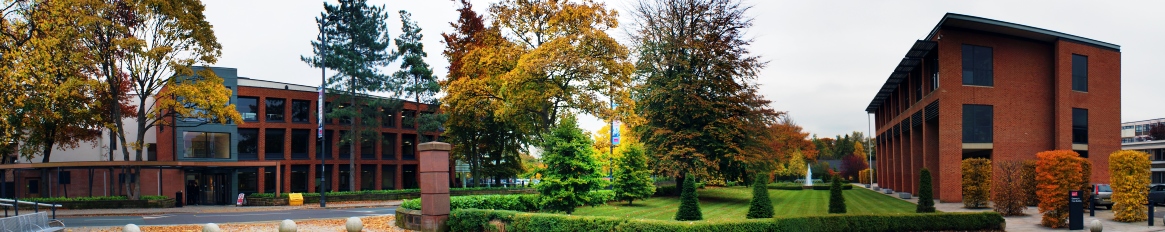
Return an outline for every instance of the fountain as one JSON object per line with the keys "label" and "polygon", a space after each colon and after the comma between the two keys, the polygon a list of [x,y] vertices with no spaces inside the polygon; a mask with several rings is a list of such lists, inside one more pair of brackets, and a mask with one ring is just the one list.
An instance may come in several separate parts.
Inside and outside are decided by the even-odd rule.
{"label": "fountain", "polygon": [[811,165],[807,164],[807,168],[805,181],[804,182],[803,189],[812,189],[813,187],[813,182],[811,169]]}

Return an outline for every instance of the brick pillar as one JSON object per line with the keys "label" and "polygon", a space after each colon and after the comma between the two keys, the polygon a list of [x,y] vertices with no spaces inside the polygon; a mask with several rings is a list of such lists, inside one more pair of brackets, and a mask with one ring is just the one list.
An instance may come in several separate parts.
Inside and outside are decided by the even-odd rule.
{"label": "brick pillar", "polygon": [[911,151],[912,156],[911,177],[912,194],[917,195],[919,191],[920,170],[924,167],[924,160],[925,153],[923,149],[925,143],[923,142],[925,135],[922,131],[923,124],[920,123],[917,127],[912,127],[911,137],[912,137],[911,143],[912,153]]}
{"label": "brick pillar", "polygon": [[419,144],[419,165],[418,169],[420,181],[422,209],[421,228],[422,231],[446,231],[445,221],[447,220],[450,211],[449,178],[449,152],[451,148],[450,144],[438,142],[428,142]]}

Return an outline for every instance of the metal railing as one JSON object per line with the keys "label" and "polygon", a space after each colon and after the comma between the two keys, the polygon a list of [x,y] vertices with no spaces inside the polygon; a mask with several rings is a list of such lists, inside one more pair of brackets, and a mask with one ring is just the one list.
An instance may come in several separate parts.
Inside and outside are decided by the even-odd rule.
{"label": "metal railing", "polygon": [[39,208],[43,206],[51,208],[52,215],[52,219],[56,219],[56,212],[57,208],[63,207],[59,204],[52,204],[35,202],[12,200],[14,199],[8,199],[0,198],[0,206],[4,207],[5,211],[5,217],[8,217],[8,208],[10,207],[14,209],[15,215],[13,216],[19,216],[19,205],[33,205],[34,213],[39,213]]}

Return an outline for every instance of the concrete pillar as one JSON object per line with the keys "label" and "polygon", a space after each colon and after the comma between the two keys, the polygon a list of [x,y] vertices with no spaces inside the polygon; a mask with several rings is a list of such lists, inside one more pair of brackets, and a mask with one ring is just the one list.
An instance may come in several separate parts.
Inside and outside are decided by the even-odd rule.
{"label": "concrete pillar", "polygon": [[450,210],[449,181],[449,152],[451,147],[448,143],[435,142],[419,143],[419,165],[418,169],[420,180],[422,209],[421,230],[426,231],[446,231],[445,222],[448,218]]}

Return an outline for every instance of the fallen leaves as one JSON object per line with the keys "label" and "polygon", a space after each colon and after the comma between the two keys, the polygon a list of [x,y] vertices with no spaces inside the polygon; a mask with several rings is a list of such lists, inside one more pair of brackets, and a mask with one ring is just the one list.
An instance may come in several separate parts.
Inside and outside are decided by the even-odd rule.
{"label": "fallen leaves", "polygon": [[[295,220],[298,231],[346,231],[345,226],[346,218],[339,218],[337,219],[321,219]],[[408,231],[400,228],[397,228],[393,225],[395,217],[391,215],[383,215],[379,216],[361,217],[364,226],[362,231],[369,232]],[[278,221],[270,222],[246,223],[231,223],[218,225],[222,231],[239,232],[261,232],[278,231]],[[140,226],[141,232],[198,232],[202,231],[202,225],[189,225],[149,226]],[[121,232],[122,227],[102,227],[98,228],[71,228],[64,230],[70,232]]]}

